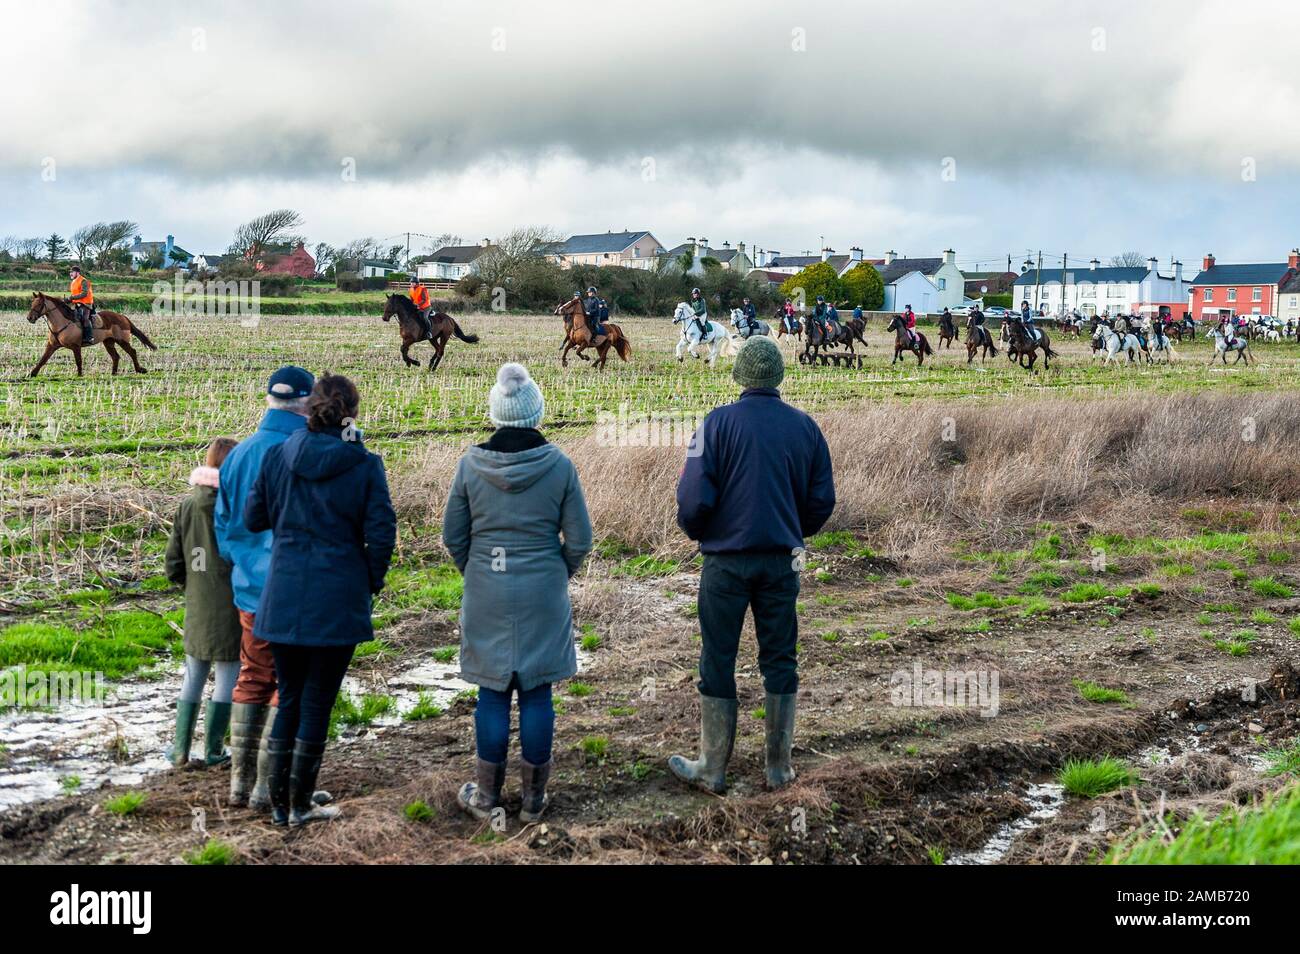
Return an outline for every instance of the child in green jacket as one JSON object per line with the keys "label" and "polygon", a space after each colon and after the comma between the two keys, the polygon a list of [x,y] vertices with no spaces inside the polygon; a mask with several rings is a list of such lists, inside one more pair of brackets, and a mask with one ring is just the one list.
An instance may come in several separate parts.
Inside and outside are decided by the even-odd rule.
{"label": "child in green jacket", "polygon": [[219,467],[236,442],[229,438],[217,438],[207,449],[204,466],[196,467],[190,475],[191,494],[182,501],[174,521],[164,561],[168,578],[185,589],[184,645],[185,659],[184,678],[177,706],[176,739],[169,754],[173,767],[183,767],[189,762],[190,748],[207,675],[215,667],[215,688],[206,709],[204,762],[211,767],[230,759],[223,746],[232,713],[231,695],[239,672],[241,626],[231,587],[231,567],[219,555],[213,525],[213,512],[219,480]]}

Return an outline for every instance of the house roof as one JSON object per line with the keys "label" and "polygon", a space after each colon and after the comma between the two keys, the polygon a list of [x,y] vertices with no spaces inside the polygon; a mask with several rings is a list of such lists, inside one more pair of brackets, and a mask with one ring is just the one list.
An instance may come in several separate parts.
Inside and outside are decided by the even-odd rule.
{"label": "house roof", "polygon": [[382,260],[368,258],[359,260],[359,267],[368,267],[381,268],[396,271],[398,267],[391,262]]}
{"label": "house roof", "polygon": [[771,271],[764,269],[754,269],[749,272],[747,277],[761,276],[765,280],[771,284],[779,285],[792,276],[782,272]]}
{"label": "house roof", "polygon": [[983,280],[1007,277],[1016,277],[1017,273],[1005,270],[999,270],[995,271],[963,271],[964,278],[968,281],[973,280]]}
{"label": "house roof", "polygon": [[443,264],[469,264],[482,254],[495,247],[475,244],[468,246],[445,246],[424,257],[421,263],[433,262]]}
{"label": "house roof", "polygon": [[889,279],[882,279],[885,285],[897,285],[899,282],[913,274],[919,275],[927,281],[930,281],[929,277],[918,269],[911,269],[901,273],[893,274]]}
{"label": "house roof", "polygon": [[[707,248],[702,257],[712,257],[725,264],[729,262],[736,256],[738,249],[732,248]],[[693,247],[693,243],[683,243],[666,251],[667,256],[679,256]]]}
{"label": "house roof", "polygon": [[[1137,267],[1107,267],[1066,269],[1067,276],[1072,276],[1075,282],[1106,283],[1136,282],[1144,279],[1150,271],[1145,265]],[[1050,269],[1045,267],[1039,272],[1032,268],[1019,276],[1013,284],[1017,286],[1029,286],[1061,283],[1061,268]]]}
{"label": "house roof", "polygon": [[926,276],[932,275],[942,267],[943,261],[942,257],[927,258],[897,258],[888,265],[878,266],[878,270],[884,283],[889,284],[913,271],[917,271]]}
{"label": "house roof", "polygon": [[556,254],[570,255],[615,252],[622,252],[643,237],[649,234],[648,230],[573,235],[564,241],[552,246],[551,251]]}
{"label": "house roof", "polygon": [[1286,279],[1279,285],[1279,293],[1300,293],[1300,271],[1292,271]]}
{"label": "house roof", "polygon": [[784,255],[776,257],[768,264],[773,267],[794,267],[803,268],[821,261],[821,255],[795,256]]}
{"label": "house roof", "polygon": [[1249,264],[1215,264],[1210,269],[1202,271],[1190,284],[1194,286],[1219,285],[1268,284],[1277,283],[1287,276],[1290,267],[1285,263],[1253,263]]}

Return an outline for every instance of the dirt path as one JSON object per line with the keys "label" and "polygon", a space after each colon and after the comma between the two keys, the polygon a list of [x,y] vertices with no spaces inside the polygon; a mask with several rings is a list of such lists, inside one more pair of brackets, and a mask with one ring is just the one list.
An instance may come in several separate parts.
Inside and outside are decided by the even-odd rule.
{"label": "dirt path", "polygon": [[[206,835],[231,845],[245,863],[479,861],[928,863],[934,860],[1077,862],[1093,858],[1161,803],[1174,812],[1239,803],[1280,782],[1263,776],[1261,752],[1294,739],[1300,729],[1300,642],[1282,625],[1256,627],[1247,655],[1229,656],[1207,636],[1205,606],[1231,599],[1234,618],[1293,618],[1300,609],[1300,598],[1264,598],[1241,583],[1194,594],[1183,586],[1026,612],[1021,605],[976,612],[955,608],[944,595],[971,587],[965,568],[903,580],[888,563],[831,551],[805,585],[801,614],[801,704],[796,749],[797,783],[779,794],[762,792],[762,690],[751,638],[740,658],[741,725],[726,798],[686,790],[666,774],[665,758],[695,746],[695,573],[647,579],[614,578],[604,564],[591,569],[574,593],[578,619],[602,635],[579,677],[591,694],[560,693],[552,808],[543,824],[497,832],[458,813],[453,798],[473,759],[472,700],[458,699],[439,718],[374,726],[346,736],[329,751],[322,779],[344,810],[340,821],[294,833],[276,829],[262,816],[226,807],[227,768],[154,774],[137,786],[149,796],[137,812],[122,818],[102,808],[113,787],[15,808],[0,816],[0,860],[11,862],[170,862],[201,846]],[[997,715],[981,715],[981,707],[895,705],[890,678],[920,671],[998,673]],[[1065,758],[1106,755],[1128,758],[1143,779],[1136,787],[1094,800],[1062,799],[1049,786]],[[380,681],[427,659],[429,648],[453,638],[447,619],[432,614],[407,622],[393,641],[398,653],[368,666],[358,678]],[[1075,686],[1080,679],[1123,691],[1128,703],[1088,703]],[[427,821],[410,820],[403,808],[420,800],[434,811]],[[517,781],[513,770],[507,783],[508,807],[517,811]]]}

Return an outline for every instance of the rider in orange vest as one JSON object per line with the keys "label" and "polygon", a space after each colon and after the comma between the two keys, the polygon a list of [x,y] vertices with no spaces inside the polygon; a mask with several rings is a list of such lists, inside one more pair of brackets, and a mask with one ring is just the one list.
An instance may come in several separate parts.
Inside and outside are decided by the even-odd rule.
{"label": "rider in orange vest", "polygon": [[76,317],[82,328],[83,334],[83,344],[94,344],[94,328],[91,316],[94,303],[93,289],[90,281],[83,276],[79,267],[75,265],[70,271],[70,280],[69,295]]}
{"label": "rider in orange vest", "polygon": [[429,314],[432,308],[432,303],[428,288],[422,285],[416,278],[411,278],[409,285],[410,298],[418,313],[417,317],[423,329],[425,338],[432,339],[432,329]]}

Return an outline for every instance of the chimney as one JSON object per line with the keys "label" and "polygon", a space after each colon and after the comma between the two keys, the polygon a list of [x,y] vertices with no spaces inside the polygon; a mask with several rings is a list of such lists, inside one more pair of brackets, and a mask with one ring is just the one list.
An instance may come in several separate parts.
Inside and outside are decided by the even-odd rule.
{"label": "chimney", "polygon": [[1292,269],[1300,269],[1300,248],[1293,248],[1288,259],[1288,266]]}
{"label": "chimney", "polygon": [[943,256],[943,264],[955,264],[955,250],[949,249],[944,251]]}
{"label": "chimney", "polygon": [[1150,272],[1153,273],[1158,274],[1158,260],[1155,256],[1148,258],[1147,262]]}
{"label": "chimney", "polygon": [[849,254],[850,260],[856,262],[861,262],[863,259],[863,250],[857,246],[850,247]]}
{"label": "chimney", "polygon": [[490,239],[485,237],[481,241],[481,245],[484,249],[490,246]]}
{"label": "chimney", "polygon": [[746,250],[746,244],[742,241],[737,243],[737,253],[739,257],[744,257]]}
{"label": "chimney", "polygon": [[888,250],[884,256],[884,264],[887,266],[892,265],[897,256],[896,252],[893,250]]}
{"label": "chimney", "polygon": [[1100,265],[1100,263],[1098,259],[1095,258],[1090,261],[1090,269],[1094,271],[1098,269]]}
{"label": "chimney", "polygon": [[1215,266],[1215,258],[1213,253],[1207,253],[1203,260],[1202,271],[1207,271]]}
{"label": "chimney", "polygon": [[821,248],[821,261],[826,262],[834,250],[828,247]]}
{"label": "chimney", "polygon": [[1172,262],[1173,276],[1174,280],[1181,283],[1183,280],[1182,270],[1183,264],[1179,261]]}
{"label": "chimney", "polygon": [[708,239],[704,237],[701,237],[698,243],[699,247],[697,252],[700,256],[707,255],[709,250]]}
{"label": "chimney", "polygon": [[724,240],[724,242],[722,245],[722,249],[726,250],[730,250],[731,246],[729,240]]}

